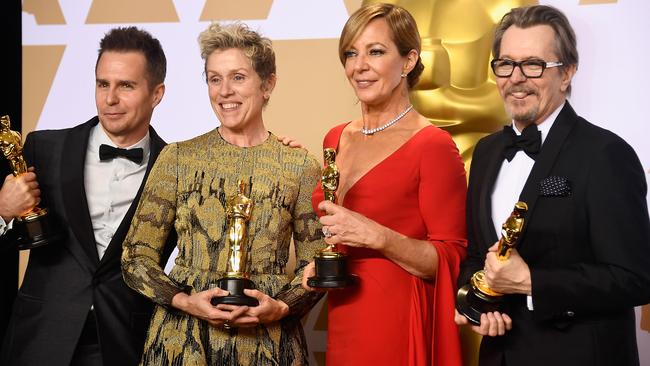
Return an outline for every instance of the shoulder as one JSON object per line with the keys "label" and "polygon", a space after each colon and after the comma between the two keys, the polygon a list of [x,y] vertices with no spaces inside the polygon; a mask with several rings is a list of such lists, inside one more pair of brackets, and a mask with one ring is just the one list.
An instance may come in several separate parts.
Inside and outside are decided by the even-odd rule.
{"label": "shoulder", "polygon": [[165,145],[160,152],[155,160],[155,164],[162,164],[169,163],[172,161],[176,161],[178,157],[178,143],[171,143]]}
{"label": "shoulder", "polygon": [[632,146],[615,133],[611,131],[593,124],[581,117],[577,118],[571,138],[576,148],[576,153],[580,152],[585,157],[598,169],[598,165],[608,162],[617,166],[620,171],[624,166],[628,166],[634,169],[642,169],[638,156]]}
{"label": "shoulder", "polygon": [[414,134],[408,143],[415,148],[421,151],[428,153],[440,154],[441,153],[452,153],[458,155],[458,150],[456,145],[450,134],[446,131],[438,127],[432,125],[423,128]]}
{"label": "shoulder", "polygon": [[50,140],[63,143],[63,139],[67,136],[71,134],[88,134],[91,128],[99,122],[98,118],[96,116],[85,122],[72,127],[60,129],[47,129],[31,131],[27,136],[27,139],[32,140],[36,140],[40,141],[45,140]]}
{"label": "shoulder", "polygon": [[314,166],[318,166],[318,163],[315,157],[309,153],[307,149],[300,147],[301,148],[290,147],[281,143],[275,134],[270,133],[269,140],[267,143],[270,149],[277,149],[283,157],[284,162],[290,162],[293,164],[307,167]]}
{"label": "shoulder", "polygon": [[173,143],[166,146],[174,145],[174,150],[178,150],[179,153],[188,153],[193,154],[197,151],[203,152],[197,156],[203,156],[208,147],[212,148],[218,145],[222,140],[219,136],[216,128],[208,132],[189,139]]}
{"label": "shoulder", "polygon": [[74,128],[58,129],[54,129],[38,130],[32,131],[27,135],[26,140],[33,140],[38,141],[49,140],[58,141],[62,142],[64,137],[68,135]]}
{"label": "shoulder", "polygon": [[326,134],[323,140],[323,148],[327,147],[336,148],[345,127],[349,125],[352,122],[347,122],[338,125],[330,129]]}
{"label": "shoulder", "polygon": [[616,145],[629,147],[628,143],[615,133],[592,123],[581,117],[577,117],[575,124],[574,139],[579,139],[592,146],[593,148],[600,149],[607,146]]}
{"label": "shoulder", "polygon": [[475,151],[483,149],[487,149],[491,148],[497,144],[498,144],[502,135],[503,135],[502,129],[499,130],[481,138],[479,140],[476,145]]}

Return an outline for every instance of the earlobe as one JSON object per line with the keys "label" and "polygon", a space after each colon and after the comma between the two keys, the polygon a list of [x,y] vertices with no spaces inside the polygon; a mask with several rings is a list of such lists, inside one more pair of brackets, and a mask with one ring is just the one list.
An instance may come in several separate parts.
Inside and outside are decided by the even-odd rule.
{"label": "earlobe", "polygon": [[571,65],[565,69],[564,76],[562,84],[562,90],[565,91],[571,83],[571,81],[576,71],[576,67],[575,65]]}
{"label": "earlobe", "polygon": [[416,64],[419,56],[416,50],[413,49],[408,53],[406,62],[403,69],[402,77],[404,77],[410,73],[410,71],[412,71]]}
{"label": "earlobe", "polygon": [[565,84],[568,86],[570,83],[571,85],[571,79],[573,79],[573,75],[575,75],[576,71],[576,66],[574,65],[569,65],[564,72],[564,77],[563,84]]}
{"label": "earlobe", "polygon": [[160,84],[154,93],[153,103],[153,107],[156,107],[160,102],[161,101],[165,91],[165,86],[164,84]]}

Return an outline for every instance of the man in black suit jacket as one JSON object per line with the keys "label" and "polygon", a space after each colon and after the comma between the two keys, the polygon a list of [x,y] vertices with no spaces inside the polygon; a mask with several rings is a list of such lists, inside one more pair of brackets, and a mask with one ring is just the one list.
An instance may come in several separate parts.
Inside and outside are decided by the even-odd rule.
{"label": "man in black suit jacket", "polygon": [[[165,143],[150,126],[152,112],[163,97],[166,60],[160,43],[147,32],[131,27],[113,29],[102,39],[96,66],[96,103],[98,116],[76,127],[60,130],[37,131],[29,134],[24,147],[25,160],[35,169],[42,193],[43,203],[66,231],[63,241],[32,249],[23,282],[14,305],[12,317],[3,346],[0,365],[136,365],[140,357],[153,305],[150,301],[129,288],[123,281],[120,266],[122,242],[128,230],[146,176]],[[169,238],[164,262],[172,249],[176,239]]]}
{"label": "man in black suit jacket", "polygon": [[[492,68],[507,111],[514,124],[481,140],[476,146],[471,167],[468,195],[468,259],[462,264],[459,286],[467,284],[473,273],[484,268],[488,287],[505,295],[503,311],[481,314],[480,325],[471,328],[483,336],[479,357],[481,365],[639,365],[635,331],[634,306],[650,302],[650,224],[646,200],[647,187],[643,170],[634,150],[615,134],[593,125],[577,115],[566,100],[578,62],[575,35],[565,16],[555,8],[543,6],[514,9],[504,17],[497,29],[494,43]],[[519,243],[508,260],[500,262],[496,254],[497,234],[517,200],[526,202],[529,209]],[[468,324],[467,319],[456,313],[457,324]]]}

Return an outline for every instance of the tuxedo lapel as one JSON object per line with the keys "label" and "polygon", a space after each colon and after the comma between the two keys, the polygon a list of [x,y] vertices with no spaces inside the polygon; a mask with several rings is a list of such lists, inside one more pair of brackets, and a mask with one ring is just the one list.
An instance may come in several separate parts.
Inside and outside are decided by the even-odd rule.
{"label": "tuxedo lapel", "polygon": [[137,193],[128,210],[113,236],[101,260],[98,270],[98,275],[104,268],[113,268],[110,264],[121,260],[121,252],[122,244],[130,227],[131,222],[139,201],[142,192],[148,176],[158,155],[166,144],[156,133],[154,129],[150,126],[149,130],[150,136],[150,153],[145,174]]}
{"label": "tuxedo lapel", "polygon": [[[61,162],[61,182],[63,202],[68,224],[80,245],[74,245],[74,240],[67,240],[70,251],[83,263],[90,263],[93,269],[97,266],[99,260],[90,216],[86,196],[84,181],[84,169],[87,146],[91,128],[98,123],[98,118],[94,118],[83,124],[70,130],[63,143]],[[81,256],[80,251],[86,254]]]}
{"label": "tuxedo lapel", "polygon": [[491,197],[497,177],[503,161],[503,152],[505,148],[505,140],[501,137],[502,133],[498,133],[492,142],[491,146],[487,146],[487,159],[484,179],[480,180],[482,184],[480,188],[479,207],[479,211],[481,227],[481,234],[483,239],[488,247],[492,245],[498,238],[494,228],[494,224],[492,218],[491,201]]}
{"label": "tuxedo lapel", "polygon": [[[555,163],[567,137],[571,131],[578,116],[567,101],[550,130],[547,136],[534,165],[522,190],[519,200],[525,202],[528,206],[527,218],[532,216],[539,194],[539,189],[538,185],[540,181],[548,176]],[[522,237],[524,236],[530,221],[526,220],[522,233]]]}

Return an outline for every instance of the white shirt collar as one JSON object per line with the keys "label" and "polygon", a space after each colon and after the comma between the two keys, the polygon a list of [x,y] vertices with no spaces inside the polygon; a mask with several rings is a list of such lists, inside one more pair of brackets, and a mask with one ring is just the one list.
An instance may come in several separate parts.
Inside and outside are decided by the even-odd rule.
{"label": "white shirt collar", "polygon": [[[100,123],[99,123],[92,128],[90,134],[89,138],[88,151],[96,154],[98,159],[98,153],[100,145],[105,144],[114,147],[118,147],[108,136]],[[141,140],[130,146],[126,147],[126,149],[137,148],[143,148],[143,163],[146,164],[148,160],[150,148],[150,135],[148,130],[146,134]]]}

